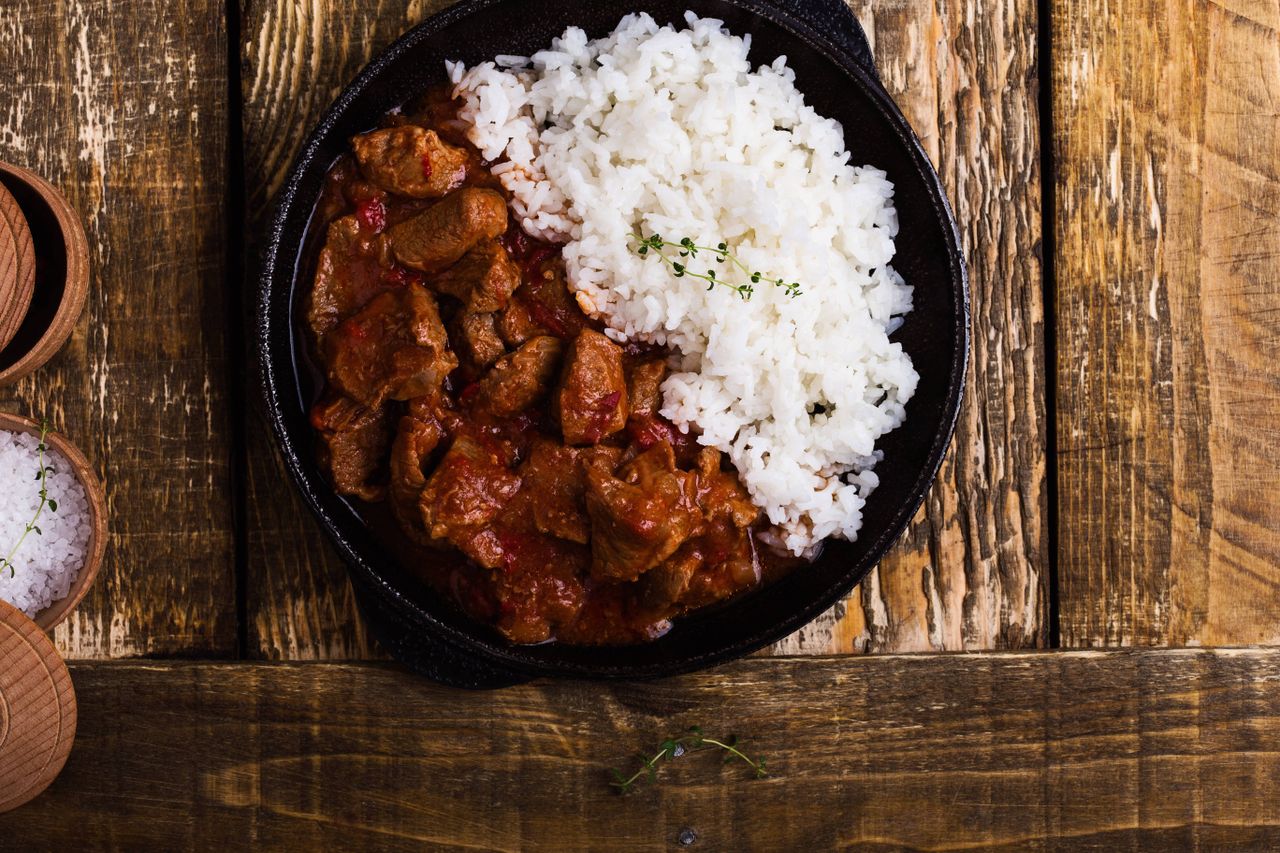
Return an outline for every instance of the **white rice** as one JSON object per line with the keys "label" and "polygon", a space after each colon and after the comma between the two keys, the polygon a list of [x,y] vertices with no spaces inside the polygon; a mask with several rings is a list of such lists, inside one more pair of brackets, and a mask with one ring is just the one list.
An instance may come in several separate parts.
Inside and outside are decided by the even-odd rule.
{"label": "white rice", "polygon": [[[696,425],[701,443],[724,450],[790,550],[803,554],[827,536],[856,538],[866,497],[877,484],[875,440],[899,425],[919,379],[901,345],[888,339],[911,308],[911,289],[890,266],[898,226],[891,183],[881,169],[852,165],[841,125],[807,107],[783,56],[753,72],[747,58],[751,38],[731,35],[719,21],[686,14],[687,28],[659,27],[648,14],[630,15],[605,39],[590,41],[574,27],[533,57],[502,57],[471,68],[448,64],[472,142],[491,160],[513,197],[512,208],[528,232],[564,244],[569,280],[585,310],[603,319],[612,337],[673,345],[682,355],[664,386],[664,415],[684,430]],[[765,283],[748,302],[726,288],[674,276],[657,258],[636,255],[633,234],[656,234],[673,241],[686,236],[707,247],[723,241],[750,269],[801,283],[802,294],[793,298]],[[709,259],[689,262],[696,271],[713,265]]]}
{"label": "white rice", "polygon": [[[90,527],[89,509],[85,492],[65,458],[50,446],[45,455],[45,465],[53,469],[46,479],[47,496],[58,504],[55,512],[47,504],[36,522],[41,532],[30,531],[12,558],[13,573],[6,567],[0,567],[0,597],[31,617],[67,595],[86,559]],[[37,473],[39,469],[38,436],[0,430],[0,557],[7,557],[34,516],[40,501]]]}

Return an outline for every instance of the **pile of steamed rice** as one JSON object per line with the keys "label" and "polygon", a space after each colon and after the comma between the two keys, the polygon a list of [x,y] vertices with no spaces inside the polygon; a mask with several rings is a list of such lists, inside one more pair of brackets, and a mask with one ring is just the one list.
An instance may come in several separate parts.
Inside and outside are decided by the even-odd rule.
{"label": "pile of steamed rice", "polygon": [[[663,415],[729,455],[754,501],[765,511],[788,549],[801,555],[828,536],[855,539],[866,498],[876,485],[877,439],[900,424],[919,377],[900,344],[889,339],[913,304],[911,289],[891,267],[897,223],[892,184],[881,169],[852,165],[841,125],[807,107],[783,56],[753,71],[747,57],[751,38],[733,36],[719,21],[686,14],[686,28],[660,27],[646,14],[626,16],[609,37],[592,41],[574,27],[532,57],[503,57],[471,68],[448,64],[470,140],[490,159],[513,198],[513,211],[528,232],[563,245],[570,283],[585,311],[603,320],[611,337],[669,344],[680,352],[663,387]],[[762,282],[748,302],[730,289],[674,276],[660,260],[636,254],[636,234],[714,246],[722,241],[752,270],[801,284],[799,297]]]}
{"label": "pile of steamed rice", "polygon": [[[86,559],[90,526],[86,494],[66,458],[50,447],[45,454],[45,465],[53,470],[46,477],[47,496],[58,505],[55,513],[47,504],[36,521],[41,533],[31,531],[12,555],[12,569],[0,566],[0,597],[31,617],[67,595]],[[0,430],[0,557],[7,557],[35,516],[40,500],[38,436]]]}

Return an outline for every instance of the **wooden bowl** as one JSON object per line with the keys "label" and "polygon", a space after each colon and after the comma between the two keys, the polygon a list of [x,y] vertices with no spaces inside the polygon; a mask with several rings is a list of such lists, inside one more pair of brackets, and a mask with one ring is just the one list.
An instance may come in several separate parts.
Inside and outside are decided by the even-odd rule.
{"label": "wooden bowl", "polygon": [[[47,443],[65,457],[70,464],[77,479],[84,488],[89,508],[91,530],[87,547],[86,561],[67,595],[37,614],[34,621],[43,630],[48,631],[61,623],[82,599],[96,578],[104,556],[108,533],[105,493],[101,481],[82,452],[58,432],[50,432],[46,438]],[[0,430],[15,432],[19,431],[38,436],[40,432],[38,423],[28,418],[8,413],[0,413]]]}
{"label": "wooden bowl", "polygon": [[25,216],[13,195],[0,183],[0,353],[4,350],[22,325],[33,295],[36,271],[36,261],[32,237]]}
{"label": "wooden bowl", "polygon": [[12,338],[0,351],[0,384],[11,383],[39,368],[61,349],[73,330],[85,305],[89,287],[89,264],[87,240],[79,217],[60,193],[44,179],[26,169],[0,162],[0,184],[15,200],[29,229],[35,257],[33,289],[30,304]]}

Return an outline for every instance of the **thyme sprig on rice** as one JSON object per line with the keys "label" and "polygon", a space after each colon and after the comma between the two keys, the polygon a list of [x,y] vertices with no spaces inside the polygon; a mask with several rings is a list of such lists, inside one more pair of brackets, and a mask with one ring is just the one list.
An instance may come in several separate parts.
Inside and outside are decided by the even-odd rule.
{"label": "thyme sprig on rice", "polygon": [[[632,250],[642,257],[653,255],[659,258],[670,268],[676,278],[691,277],[708,282],[707,290],[712,290],[718,285],[726,287],[736,292],[744,301],[751,300],[756,284],[765,283],[781,288],[792,298],[802,293],[799,282],[787,282],[781,278],[771,278],[746,266],[731,252],[725,242],[720,242],[714,247],[698,245],[690,237],[683,237],[677,242],[665,241],[658,233],[647,237],[632,234],[637,243]],[[670,257],[664,251],[665,247],[677,249],[679,257],[689,259],[697,258],[700,251],[711,254],[717,264],[730,264],[742,272],[748,279],[748,283],[736,283],[719,277],[714,267],[708,267],[703,274],[688,268],[688,264]]]}
{"label": "thyme sprig on rice", "polygon": [[38,456],[38,465],[35,479],[40,485],[39,492],[40,502],[31,521],[26,523],[21,534],[6,556],[0,559],[0,571],[8,570],[11,577],[16,577],[16,569],[12,561],[28,535],[33,531],[38,535],[44,535],[37,523],[46,507],[53,513],[57,511],[58,503],[53,499],[48,497],[47,484],[48,475],[56,472],[53,467],[45,464],[45,454],[48,449],[45,441],[52,429],[47,419],[42,419],[39,426],[40,430],[39,442],[37,446]]}

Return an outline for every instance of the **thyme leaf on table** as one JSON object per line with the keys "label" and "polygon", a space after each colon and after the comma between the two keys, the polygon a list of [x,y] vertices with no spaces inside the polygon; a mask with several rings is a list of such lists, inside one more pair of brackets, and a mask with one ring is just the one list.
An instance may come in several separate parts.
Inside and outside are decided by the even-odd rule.
{"label": "thyme leaf on table", "polygon": [[725,753],[725,764],[741,760],[749,765],[755,772],[756,779],[768,776],[764,757],[752,757],[741,749],[737,738],[733,734],[723,739],[711,738],[704,735],[700,727],[694,725],[684,735],[662,741],[654,753],[641,753],[636,756],[642,765],[629,776],[615,768],[610,771],[612,778],[610,785],[624,795],[630,792],[642,781],[656,781],[659,767],[663,762],[682,757],[692,752],[719,749]]}

